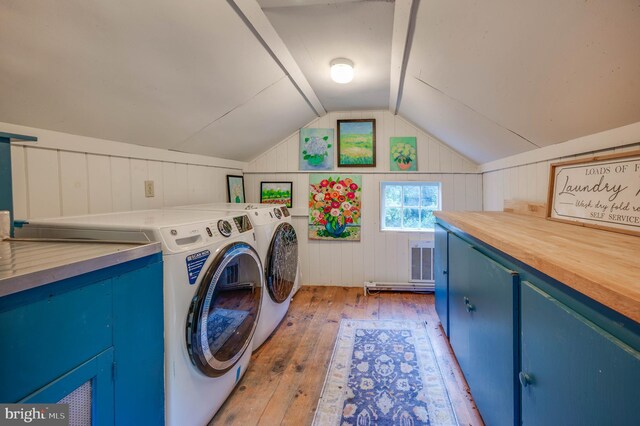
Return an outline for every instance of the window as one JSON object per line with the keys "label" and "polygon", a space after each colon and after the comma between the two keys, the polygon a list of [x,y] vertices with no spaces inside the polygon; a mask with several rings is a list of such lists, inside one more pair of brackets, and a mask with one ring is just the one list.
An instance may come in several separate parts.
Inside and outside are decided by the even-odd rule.
{"label": "window", "polygon": [[381,230],[411,231],[430,231],[434,230],[435,219],[433,212],[441,209],[440,182],[381,182]]}

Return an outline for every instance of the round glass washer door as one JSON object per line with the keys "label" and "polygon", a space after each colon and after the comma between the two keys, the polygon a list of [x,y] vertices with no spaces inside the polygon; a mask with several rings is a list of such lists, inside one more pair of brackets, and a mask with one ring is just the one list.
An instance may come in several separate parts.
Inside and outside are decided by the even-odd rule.
{"label": "round glass washer door", "polygon": [[273,301],[280,303],[284,302],[290,295],[294,285],[297,272],[298,262],[298,243],[296,231],[290,223],[285,222],[278,225],[273,235],[268,252],[266,262],[266,283],[269,294]]}
{"label": "round glass washer door", "polygon": [[260,259],[254,248],[244,242],[237,242],[228,245],[219,252],[204,275],[190,307],[186,328],[186,343],[192,363],[204,374],[211,377],[219,377],[232,368],[248,348],[258,320],[264,284]]}

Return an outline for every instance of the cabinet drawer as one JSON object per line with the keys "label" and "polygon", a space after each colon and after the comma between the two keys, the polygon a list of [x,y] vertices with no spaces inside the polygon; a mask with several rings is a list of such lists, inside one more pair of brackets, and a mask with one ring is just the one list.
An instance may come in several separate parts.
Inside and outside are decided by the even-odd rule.
{"label": "cabinet drawer", "polygon": [[637,387],[640,382],[640,353],[630,347],[529,282],[523,281],[521,288],[521,317],[522,371],[520,375],[522,386],[522,425],[554,424],[575,425],[615,425],[638,424],[637,411],[640,400]]}

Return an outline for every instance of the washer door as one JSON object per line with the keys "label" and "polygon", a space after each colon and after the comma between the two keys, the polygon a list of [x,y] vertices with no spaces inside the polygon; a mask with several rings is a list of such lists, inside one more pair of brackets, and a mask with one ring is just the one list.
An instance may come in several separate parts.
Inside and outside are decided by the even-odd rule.
{"label": "washer door", "polygon": [[272,238],[266,260],[266,279],[268,292],[273,301],[280,303],[284,302],[290,295],[294,285],[297,272],[298,262],[298,245],[297,236],[294,228],[290,223],[284,222],[277,227]]}
{"label": "washer door", "polygon": [[248,348],[256,326],[260,309],[263,285],[262,267],[258,254],[249,244],[237,242],[228,245],[220,251],[204,275],[190,307],[186,329],[186,342],[191,361],[204,374],[211,377],[219,377],[232,368]]}

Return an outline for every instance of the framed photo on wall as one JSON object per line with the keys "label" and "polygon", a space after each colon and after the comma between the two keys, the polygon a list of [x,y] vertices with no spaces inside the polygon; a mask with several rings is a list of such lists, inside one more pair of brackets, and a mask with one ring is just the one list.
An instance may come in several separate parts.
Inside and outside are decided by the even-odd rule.
{"label": "framed photo on wall", "polygon": [[227,175],[227,185],[228,199],[230,203],[245,203],[246,201],[244,187],[244,181],[243,176],[231,175]]}
{"label": "framed photo on wall", "polygon": [[348,120],[337,120],[337,135],[338,167],[376,167],[376,119],[350,119]]}
{"label": "framed photo on wall", "polygon": [[292,182],[288,181],[283,182],[261,182],[260,187],[260,203],[275,204],[284,204],[287,208],[292,208]]}

